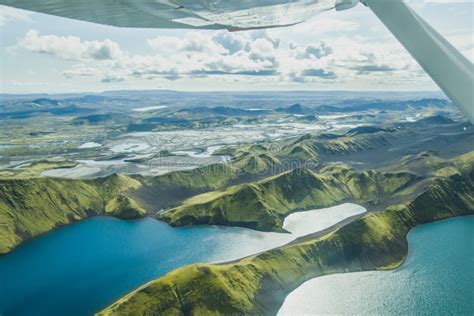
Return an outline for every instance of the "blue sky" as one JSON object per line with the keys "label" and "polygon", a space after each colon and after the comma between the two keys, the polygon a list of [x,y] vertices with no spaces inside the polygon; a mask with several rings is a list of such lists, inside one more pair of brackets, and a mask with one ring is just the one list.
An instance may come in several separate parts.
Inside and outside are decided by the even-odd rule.
{"label": "blue sky", "polygon": [[[339,12],[325,12],[302,24],[285,28],[243,32],[135,29],[118,28],[34,13],[0,6],[1,64],[0,90],[4,93],[61,92],[78,92],[123,89],[221,90],[404,90],[416,91],[439,90],[431,80],[368,9],[361,5],[350,10]],[[410,5],[470,59],[474,60],[473,1],[409,0]]]}

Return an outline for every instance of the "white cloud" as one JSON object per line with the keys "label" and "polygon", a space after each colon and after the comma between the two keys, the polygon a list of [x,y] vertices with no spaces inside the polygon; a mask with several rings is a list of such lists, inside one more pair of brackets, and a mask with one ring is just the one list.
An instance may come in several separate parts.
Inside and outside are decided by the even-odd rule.
{"label": "white cloud", "polygon": [[248,37],[244,36],[245,33],[237,33],[223,32],[219,32],[213,36],[213,40],[217,43],[223,47],[231,54],[233,54],[245,48],[248,42]]}
{"label": "white cloud", "polygon": [[[152,55],[132,55],[124,53],[117,44],[116,49],[119,53],[117,58],[99,58],[90,52],[96,52],[102,56],[100,48],[108,40],[101,42],[85,42],[77,38],[51,36],[55,38],[51,41],[47,35],[42,37],[43,45],[51,42],[55,45],[45,47],[38,45],[34,51],[41,52],[47,51],[64,58],[88,60],[96,66],[82,64],[62,74],[69,78],[83,76],[102,76],[102,82],[119,82],[131,78],[152,80],[163,79],[174,81],[186,78],[201,78],[225,75],[273,77],[294,82],[304,82],[344,80],[359,80],[364,77],[388,78],[396,72],[407,80],[420,77],[419,68],[402,48],[394,42],[372,42],[362,38],[352,39],[345,36],[327,43],[322,41],[308,44],[303,46],[291,43],[288,48],[280,48],[278,40],[263,32],[254,33],[200,32],[190,32],[181,37],[173,36],[160,36],[146,41],[157,52]],[[61,52],[55,50],[56,44],[63,45]],[[38,37],[37,33],[24,38]],[[64,50],[64,46],[74,48]],[[80,50],[77,46],[88,48]]]}
{"label": "white cloud", "polygon": [[33,52],[53,55],[64,59],[73,60],[109,60],[121,58],[123,54],[118,44],[108,39],[101,41],[82,41],[79,37],[71,36],[43,35],[39,35],[39,32],[35,30],[29,30],[26,34],[24,38],[19,41],[19,46]]}
{"label": "white cloud", "polygon": [[74,65],[71,69],[67,70],[62,73],[64,77],[69,78],[67,79],[78,77],[87,77],[94,76],[98,74],[98,72],[97,68],[88,67],[82,64]]}
{"label": "white cloud", "polygon": [[472,30],[466,30],[460,34],[451,34],[447,35],[447,38],[450,43],[458,49],[472,62],[474,62],[474,36],[472,32]]}
{"label": "white cloud", "polygon": [[106,83],[115,83],[125,81],[125,78],[118,74],[111,73],[107,73],[101,80],[101,82]]}
{"label": "white cloud", "polygon": [[188,32],[183,37],[169,36],[160,36],[147,40],[148,45],[157,51],[156,55],[145,56],[141,55],[127,56],[117,63],[115,67],[131,70],[131,75],[140,78],[152,79],[162,77],[171,80],[176,80],[186,76],[194,77],[198,76],[221,75],[227,74],[231,75],[264,76],[276,74],[278,64],[276,52],[279,42],[269,37],[265,31],[240,33],[216,32]]}
{"label": "white cloud", "polygon": [[188,32],[183,38],[172,36],[158,36],[151,39],[147,39],[147,42],[150,47],[158,51],[170,53],[182,52],[205,53],[224,53],[226,52],[225,48],[204,33],[200,32]]}
{"label": "white cloud", "polygon": [[318,43],[306,45],[305,47],[301,47],[293,43],[290,43],[290,47],[293,51],[293,55],[298,59],[320,59],[324,57],[329,56],[333,51],[332,47],[328,45],[323,41]]}
{"label": "white cloud", "polygon": [[[428,87],[435,87],[418,65],[381,23],[367,8],[360,6],[356,9],[340,12],[326,12],[305,23],[286,28],[242,32],[208,31],[155,31],[161,35],[145,38],[141,46],[132,41],[134,54],[126,51],[132,49],[126,35],[114,37],[120,39],[122,47],[112,40],[100,38],[95,41],[86,41],[76,36],[43,35],[31,29],[16,46],[20,56],[22,48],[32,52],[52,55],[67,60],[77,61],[78,65],[58,71],[68,78],[91,77],[91,81],[136,83],[141,86],[162,85],[168,88],[177,87],[207,87],[217,82],[216,88],[224,86],[229,87],[252,88],[252,85],[274,87],[303,83],[310,87],[348,88],[357,87],[371,88],[384,86],[390,89],[394,86],[415,87],[421,85]],[[449,40],[472,58],[473,51],[472,25],[458,24],[455,33],[446,34]],[[73,85],[75,80],[66,80]]]}

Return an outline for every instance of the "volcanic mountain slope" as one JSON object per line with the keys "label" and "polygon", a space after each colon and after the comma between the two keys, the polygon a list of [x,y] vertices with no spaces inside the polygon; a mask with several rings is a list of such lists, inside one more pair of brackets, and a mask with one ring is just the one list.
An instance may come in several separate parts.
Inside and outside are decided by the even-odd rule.
{"label": "volcanic mountain slope", "polygon": [[134,177],[144,185],[133,193],[133,197],[146,209],[156,211],[180,205],[183,200],[197,194],[221,189],[234,185],[253,181],[301,167],[314,170],[321,167],[327,161],[338,160],[356,153],[369,152],[378,149],[388,148],[393,138],[391,131],[381,131],[349,136],[341,136],[329,134],[308,134],[296,139],[282,141],[274,143],[252,144],[246,144],[236,147],[228,147],[217,153],[231,155],[233,160],[227,164],[216,164],[192,170],[175,172],[153,178],[145,177]]}
{"label": "volcanic mountain slope", "polygon": [[193,197],[184,201],[183,205],[159,214],[158,218],[175,226],[209,224],[218,225],[241,226],[266,231],[281,231],[284,218],[291,212],[331,206],[347,201],[353,201],[370,206],[376,205],[379,201],[400,193],[418,179],[415,175],[408,173],[382,173],[373,171],[361,173],[355,173],[348,165],[337,168],[333,167],[324,172],[316,174],[307,169],[297,169],[259,181],[230,187],[224,190],[207,193]]}
{"label": "volcanic mountain slope", "polygon": [[372,170],[358,172],[346,164],[328,166],[316,173],[308,169],[296,169],[274,176],[257,181],[229,187],[225,189],[206,193],[186,199],[180,206],[158,214],[158,218],[174,226],[205,225],[203,224],[216,225],[241,226],[264,231],[281,231],[284,218],[292,212],[331,206],[347,201],[352,201],[363,205],[370,210],[381,210],[389,205],[401,203],[416,196],[437,178],[463,174],[472,169],[474,162],[474,152],[451,159],[444,159],[425,153],[405,157],[396,164],[385,167],[392,172]]}
{"label": "volcanic mountain slope", "polygon": [[139,182],[123,175],[114,175],[109,177],[92,180],[79,180],[44,178],[10,179],[0,180],[0,254],[8,252],[23,241],[51,230],[58,226],[72,223],[88,217],[99,215],[109,215],[126,219],[141,217],[145,215],[145,211],[134,201],[123,194],[129,190],[140,186]]}
{"label": "volcanic mountain slope", "polygon": [[[364,153],[381,148],[389,148],[398,138],[393,131],[374,131],[351,136],[341,136],[329,134],[306,135],[292,140],[283,140],[277,149],[267,144],[259,145],[243,145],[237,148],[229,148],[234,160],[229,164],[219,164],[188,171],[179,171],[156,177],[147,177],[139,176],[125,177],[138,185],[130,187],[126,185],[127,197],[133,199],[129,204],[147,210],[150,215],[157,211],[181,205],[182,201],[194,195],[215,190],[221,190],[231,185],[254,181],[292,169],[294,165],[285,163],[294,159],[304,162],[303,166],[308,166],[305,162],[310,161],[309,167],[318,168],[329,159],[343,160],[343,157],[352,157],[358,153]],[[28,176],[13,175],[1,180],[0,185],[3,193],[0,197],[0,209],[3,219],[0,233],[6,242],[2,243],[4,253],[20,242],[60,225],[74,222],[67,215],[82,209],[89,209],[89,216],[80,215],[75,218],[83,218],[103,213],[104,209],[81,197],[86,192],[92,191],[97,193],[92,200],[109,200],[109,196],[104,197],[99,194],[100,190],[95,184],[106,180],[65,180],[49,178],[41,180],[32,175],[36,165],[22,171],[21,175],[27,175],[31,169],[32,174]],[[279,208],[278,212],[272,211],[267,223],[258,229],[278,229],[282,214],[311,206],[316,207],[328,205],[324,203],[306,200],[301,204],[290,201],[283,201],[280,206],[271,198],[271,194],[265,194],[261,209],[269,210]],[[387,169],[388,173],[393,173],[397,170],[403,170],[412,174],[415,167],[420,176],[426,176],[420,167],[414,162],[416,155],[411,158],[406,158],[405,165],[395,165]],[[345,190],[332,196],[332,202],[346,200],[358,200],[355,191]],[[260,199],[259,184],[232,189]],[[443,161],[446,168],[439,169],[438,173],[451,174],[457,172],[452,163],[433,156],[426,164],[433,164],[436,159]],[[31,222],[29,228],[23,228],[21,222],[13,224],[22,213],[27,218],[37,218],[38,228]],[[186,219],[181,216],[164,219],[177,224],[189,224],[197,222],[195,215]],[[303,160],[296,148],[305,148],[313,153],[310,157],[317,157],[313,160]],[[55,198],[50,199],[48,194],[39,194],[35,192],[51,192],[52,196],[61,197],[61,203],[54,203]],[[208,221],[223,224],[227,221],[215,217],[216,212]],[[35,202],[30,204],[11,202],[25,200],[27,196]],[[35,209],[34,205],[47,205],[43,212]],[[466,133],[458,137],[464,141],[472,134]],[[243,223],[239,225],[257,228],[257,224]],[[231,223],[239,221],[238,215]],[[193,206],[196,212],[201,206]],[[344,181],[337,178],[330,181]],[[204,223],[201,217],[198,222]]]}
{"label": "volcanic mountain slope", "polygon": [[[389,201],[401,200],[404,195],[414,195],[428,184],[428,180],[418,181],[410,186],[413,177],[429,178],[463,173],[454,162],[448,159],[437,157],[431,153],[413,154],[407,157],[400,163],[391,161],[406,151],[400,144],[411,135],[409,146],[420,148],[420,142],[416,138],[425,139],[433,127],[429,127],[428,132],[388,130],[379,131],[362,129],[352,136],[329,134],[310,134],[294,139],[286,139],[273,143],[249,144],[225,149],[232,157],[232,163],[212,165],[192,170],[175,172],[155,177],[114,175],[100,179],[90,180],[71,180],[38,177],[38,172],[53,165],[73,167],[76,162],[50,162],[34,163],[30,167],[0,171],[0,253],[6,253],[21,242],[62,225],[96,215],[114,215],[125,218],[152,215],[171,208],[176,209],[159,216],[174,225],[186,225],[212,223],[224,225],[238,225],[264,230],[280,230],[283,217],[291,212],[309,208],[326,206],[346,200],[358,201],[370,208],[380,209]],[[470,130],[453,134],[452,128],[459,129],[457,124],[447,124],[446,135],[431,136],[427,144],[433,149],[440,148],[440,152],[447,155],[468,150],[474,135]],[[384,156],[388,157],[377,171],[370,171],[373,157]],[[332,161],[349,161],[351,167],[323,167]],[[301,185],[295,185],[289,179],[303,169]],[[385,184],[379,176],[385,174],[394,180],[395,184]],[[114,183],[114,192],[103,191],[104,183]],[[190,198],[210,191],[217,191],[204,196]],[[357,159],[367,162],[360,168]],[[407,188],[397,188],[398,181]],[[450,146],[444,146],[443,140],[449,142]],[[444,131],[443,127],[438,127],[440,133]],[[250,215],[249,210],[258,210]],[[298,167],[293,173],[287,172]],[[297,197],[309,194],[304,198]]]}
{"label": "volcanic mountain slope", "polygon": [[157,210],[178,204],[182,200],[193,195],[225,187],[234,182],[240,182],[261,177],[260,171],[270,168],[270,164],[278,162],[272,157],[263,158],[258,155],[248,155],[230,164],[217,164],[193,170],[175,172],[155,177],[115,175],[90,180],[41,177],[37,174],[51,165],[74,167],[73,163],[69,164],[56,162],[35,163],[14,172],[4,171],[0,173],[0,254],[9,252],[20,243],[62,225],[73,223],[86,218],[99,215],[108,215],[126,219],[153,215]]}
{"label": "volcanic mountain slope", "polygon": [[336,273],[394,268],[399,266],[405,258],[407,253],[406,235],[410,229],[418,225],[454,216],[474,214],[474,154],[461,157],[461,174],[455,174],[445,177],[436,177],[415,197],[400,204],[387,207],[384,211],[369,214],[342,227],[318,236],[303,238],[287,245],[233,262],[219,265],[195,264],[178,269],[137,289],[102,311],[98,315],[128,315],[132,314],[169,315],[195,314],[230,315],[254,314],[263,315],[276,314],[284,299],[289,293],[306,281],[319,276]]}
{"label": "volcanic mountain slope", "polygon": [[[258,144],[258,153],[268,153],[282,160],[296,159],[306,163],[310,161],[313,166],[335,161],[349,162],[358,169],[371,169],[379,165],[385,164],[389,161],[397,162],[402,156],[418,154],[423,151],[428,151],[444,158],[451,158],[474,149],[474,129],[464,123],[457,123],[445,118],[440,120],[438,115],[415,122],[392,124],[385,126],[361,126],[353,128],[342,134],[338,133],[317,133],[307,134],[294,138],[289,138],[276,141],[262,142]],[[244,145],[225,147],[215,153],[220,154],[225,154],[237,157],[246,153],[255,153],[256,145],[242,144]],[[437,124],[431,122],[441,121],[445,122]]]}

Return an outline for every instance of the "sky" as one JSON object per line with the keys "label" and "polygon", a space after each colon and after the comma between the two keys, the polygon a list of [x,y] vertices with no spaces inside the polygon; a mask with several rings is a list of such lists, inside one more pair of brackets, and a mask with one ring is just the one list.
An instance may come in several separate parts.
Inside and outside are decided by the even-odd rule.
{"label": "sky", "polygon": [[[190,91],[237,90],[339,90],[362,91],[435,91],[440,90],[367,7],[360,5],[350,10],[325,12],[304,23],[289,27],[237,32],[119,28],[79,21],[0,6],[0,93],[39,93],[94,92],[127,89],[164,89]],[[415,10],[469,59],[474,62],[474,0],[406,0]]]}

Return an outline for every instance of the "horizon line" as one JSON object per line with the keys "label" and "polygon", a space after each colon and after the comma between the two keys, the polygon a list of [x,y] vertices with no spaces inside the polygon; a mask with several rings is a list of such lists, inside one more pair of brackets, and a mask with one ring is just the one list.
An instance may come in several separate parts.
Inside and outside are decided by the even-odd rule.
{"label": "horizon line", "polygon": [[345,89],[337,90],[339,89],[329,90],[309,90],[303,89],[281,90],[184,90],[162,89],[118,89],[114,90],[90,91],[66,92],[68,91],[62,92],[0,92],[0,96],[4,96],[21,95],[25,96],[32,95],[51,95],[74,94],[100,94],[124,92],[159,92],[182,93],[274,93],[278,94],[283,93],[360,93],[413,93],[436,93],[444,95],[444,93],[440,90],[349,90]]}

